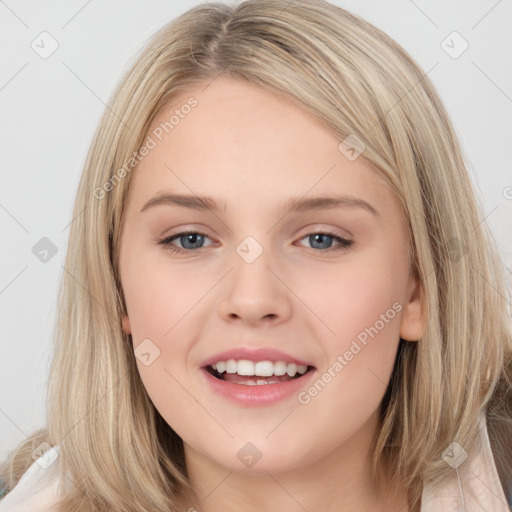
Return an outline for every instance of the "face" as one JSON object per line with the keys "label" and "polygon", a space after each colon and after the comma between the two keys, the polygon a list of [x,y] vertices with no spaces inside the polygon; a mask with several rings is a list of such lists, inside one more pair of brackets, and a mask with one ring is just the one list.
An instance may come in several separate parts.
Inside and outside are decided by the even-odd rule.
{"label": "face", "polygon": [[[306,466],[334,453],[344,456],[367,445],[375,427],[376,413],[392,372],[400,337],[413,341],[422,337],[420,286],[409,273],[406,223],[395,195],[362,155],[353,161],[337,148],[341,142],[310,115],[257,86],[221,77],[207,87],[192,88],[159,112],[147,133],[157,143],[133,170],[122,229],[120,253],[120,276],[127,307],[122,328],[131,335],[140,377],[156,409],[183,440],[188,460],[200,460],[235,471],[282,471]],[[179,119],[167,135],[161,126],[177,111]],[[182,108],[192,96],[198,103],[192,108]]]}

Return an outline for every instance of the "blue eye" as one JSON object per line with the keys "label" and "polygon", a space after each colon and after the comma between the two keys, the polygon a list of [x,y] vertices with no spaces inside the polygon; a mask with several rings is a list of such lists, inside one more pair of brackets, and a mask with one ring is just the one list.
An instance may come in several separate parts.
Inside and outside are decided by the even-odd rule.
{"label": "blue eye", "polygon": [[[165,239],[160,242],[162,245],[173,252],[186,253],[193,250],[202,248],[199,244],[203,243],[205,238],[209,238],[205,234],[194,231],[184,231],[172,236]],[[183,249],[172,244],[172,242],[177,239],[184,245]]]}
{"label": "blue eye", "polygon": [[[159,242],[159,243],[172,252],[187,254],[191,252],[196,252],[196,249],[200,249],[206,246],[203,245],[205,238],[209,238],[206,234],[191,230],[181,232],[166,238]],[[312,248],[318,251],[325,252],[347,249],[353,244],[353,240],[348,240],[333,233],[318,231],[305,236],[300,240],[308,239],[313,246]],[[178,239],[183,247],[178,247],[173,242]],[[332,247],[333,240],[338,244]],[[318,244],[320,247],[314,247]]]}
{"label": "blue eye", "polygon": [[[353,241],[345,239],[333,233],[323,232],[320,231],[307,235],[303,238],[308,238],[309,242],[312,244],[313,248],[318,250],[322,249],[331,250],[345,249],[349,247],[353,244]],[[338,242],[338,246],[332,247],[332,242],[334,241]],[[323,247],[315,247],[316,243],[317,244]],[[326,242],[329,247],[325,247]]]}

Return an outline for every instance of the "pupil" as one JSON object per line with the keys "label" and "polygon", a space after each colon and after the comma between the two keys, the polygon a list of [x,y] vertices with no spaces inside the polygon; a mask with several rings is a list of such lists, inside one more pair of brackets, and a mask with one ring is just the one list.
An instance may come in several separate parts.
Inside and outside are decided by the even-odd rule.
{"label": "pupil", "polygon": [[[332,242],[332,237],[328,235],[322,234],[315,234],[310,236],[314,237],[313,238],[314,242],[312,242],[313,247],[316,242],[317,244],[317,239],[320,239],[319,243],[322,244],[323,239],[324,237],[327,239],[331,239]],[[328,244],[327,247],[330,247],[331,244]]]}
{"label": "pupil", "polygon": [[[199,238],[199,241],[203,235],[195,234],[188,234],[183,237],[184,238],[186,242],[184,245],[184,246],[190,241],[193,245],[198,242],[197,241],[196,238]],[[185,248],[189,248],[191,247],[187,247]],[[191,238],[193,240],[190,240]]]}

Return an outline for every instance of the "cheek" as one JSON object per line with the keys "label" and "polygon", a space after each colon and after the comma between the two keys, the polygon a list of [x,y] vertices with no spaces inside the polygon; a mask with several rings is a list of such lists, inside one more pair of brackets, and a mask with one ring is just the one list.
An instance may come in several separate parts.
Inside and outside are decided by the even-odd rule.
{"label": "cheek", "polygon": [[144,342],[159,355],[150,366],[141,365],[138,360],[139,371],[144,382],[149,388],[157,392],[160,384],[172,379],[167,371],[180,378],[184,377],[187,370],[187,356],[198,339],[200,331],[199,327],[204,321],[204,307],[208,299],[208,293],[218,280],[218,273],[196,271],[193,266],[170,264],[165,257],[133,253],[127,259],[122,281],[130,323],[133,347],[137,355],[139,345]]}
{"label": "cheek", "polygon": [[[379,264],[377,258],[369,261],[349,262],[321,270],[316,269],[309,275],[303,271],[294,285],[298,295],[305,298],[305,304],[319,319],[317,332],[325,341],[333,340],[329,347],[337,344],[341,346],[375,324],[389,310],[390,322],[386,322],[385,331],[390,331],[390,324],[398,332],[397,308],[393,309],[393,304],[400,301],[402,297],[401,291],[403,278],[401,270],[394,268],[383,261]],[[380,321],[378,327],[382,326]]]}
{"label": "cheek", "polygon": [[144,338],[153,336],[164,341],[170,338],[178,327],[180,322],[189,315],[215,281],[211,276],[207,279],[195,274],[192,280],[189,272],[176,265],[152,264],[141,259],[124,276],[123,285],[134,343]]}
{"label": "cheek", "polygon": [[130,324],[132,342],[141,379],[150,397],[157,407],[166,400],[176,395],[168,391],[177,386],[173,376],[181,382],[184,374],[187,354],[194,340],[191,322],[195,307],[205,292],[201,282],[194,281],[186,278],[185,273],[176,266],[157,264],[142,255],[131,254],[127,259],[122,276],[122,282]]}
{"label": "cheek", "polygon": [[[212,284],[189,279],[178,267],[147,265],[141,257],[135,265],[138,270],[125,273],[123,284],[131,327],[133,348],[135,352],[138,372],[144,387],[151,401],[167,423],[182,431],[183,416],[179,411],[187,410],[185,426],[200,420],[204,412],[197,408],[186,390],[188,379],[187,356],[196,339],[194,317],[195,307]],[[149,353],[150,364],[145,364],[144,357],[139,356],[145,353]]]}
{"label": "cheek", "polygon": [[[316,331],[326,357],[318,377],[321,382],[304,397],[304,401],[317,402],[314,414],[341,416],[352,410],[363,421],[370,411],[375,410],[383,396],[393,368],[399,341],[401,310],[401,275],[383,262],[381,266],[374,264],[347,265],[330,271],[328,278],[317,274],[314,286],[304,284],[301,293],[308,298],[307,306],[321,318]],[[329,408],[328,404],[337,404],[335,409]]]}

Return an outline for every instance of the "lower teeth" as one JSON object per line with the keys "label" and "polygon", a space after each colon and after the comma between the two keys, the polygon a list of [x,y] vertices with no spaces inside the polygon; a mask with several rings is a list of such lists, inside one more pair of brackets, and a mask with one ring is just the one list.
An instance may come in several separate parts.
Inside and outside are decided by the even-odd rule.
{"label": "lower teeth", "polygon": [[[264,378],[259,378],[256,376],[247,376],[244,380],[242,376],[237,376],[236,380],[236,384],[247,385],[251,386],[258,385],[265,385],[283,382],[296,379],[301,377],[303,375],[297,373],[293,378],[287,375],[281,376],[272,376]],[[210,372],[213,376],[221,380],[228,382],[234,382],[230,379],[226,379],[226,373],[220,373],[215,370],[211,369]]]}
{"label": "lower teeth", "polygon": [[246,385],[263,385],[275,383],[280,382],[276,380],[266,380],[258,379],[257,381],[253,381],[239,382],[239,384]]}
{"label": "lower teeth", "polygon": [[[265,385],[284,382],[298,378],[301,375],[297,375],[293,377],[286,376],[278,377],[256,378],[256,376],[251,377],[249,376],[245,379],[237,379],[235,384],[248,385],[252,386],[257,385]],[[217,372],[216,376],[221,380],[228,382],[234,382],[230,379],[226,379],[224,374],[218,374]]]}

